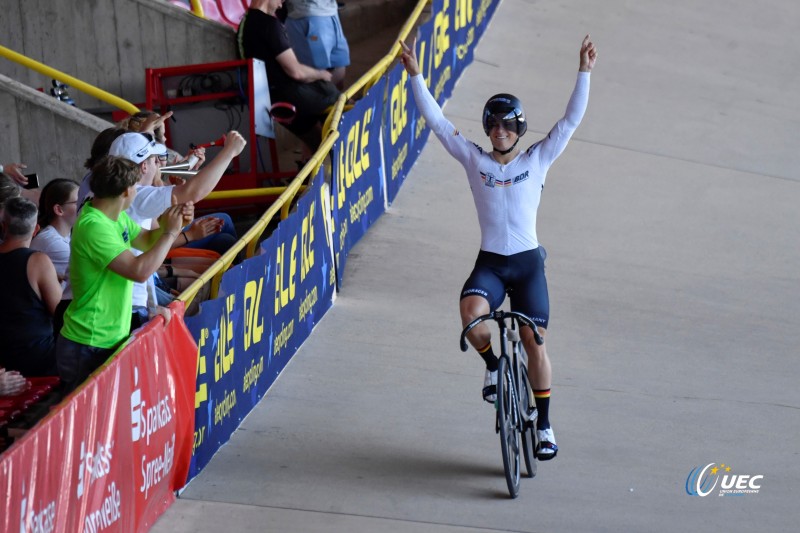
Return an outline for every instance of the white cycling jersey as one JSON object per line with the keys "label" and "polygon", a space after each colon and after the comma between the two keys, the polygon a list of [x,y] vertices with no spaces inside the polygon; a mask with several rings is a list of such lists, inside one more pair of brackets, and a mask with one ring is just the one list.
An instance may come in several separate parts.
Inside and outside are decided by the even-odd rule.
{"label": "white cycling jersey", "polygon": [[572,135],[580,123],[588,103],[590,73],[580,71],[565,114],[545,137],[520,154],[508,164],[502,165],[479,146],[465,138],[443,114],[441,109],[428,90],[421,74],[411,78],[412,88],[417,106],[430,127],[449,153],[459,161],[465,169],[477,211],[481,232],[481,250],[507,256],[537,248],[539,244],[536,231],[536,218],[542,190],[548,169],[565,148]]}

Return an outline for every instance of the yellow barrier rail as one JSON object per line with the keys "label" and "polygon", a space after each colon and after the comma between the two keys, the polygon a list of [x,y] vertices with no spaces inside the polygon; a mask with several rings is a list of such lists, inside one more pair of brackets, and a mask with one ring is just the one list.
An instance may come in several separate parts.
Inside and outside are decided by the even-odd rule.
{"label": "yellow barrier rail", "polygon": [[200,0],[190,0],[191,9],[192,13],[201,18],[206,18],[202,5]]}
{"label": "yellow barrier rail", "polygon": [[0,45],[0,56],[4,57],[10,60],[46,76],[60,81],[108,104],[132,114],[139,112],[139,108],[127,101],[123,99],[58,70],[41,63]]}
{"label": "yellow barrier rail", "polygon": [[246,258],[253,257],[260,238],[276,214],[280,211],[282,220],[287,217],[295,197],[309,177],[315,175],[340,135],[337,128],[348,102],[361,92],[365,92],[383,76],[396,60],[401,50],[398,40],[405,41],[410,33],[414,29],[423,10],[433,0],[419,0],[388,53],[341,95],[331,111],[323,128],[324,140],[311,158],[287,187],[277,187],[213,192],[206,198],[213,199],[241,198],[281,194],[276,200],[250,229],[224,254],[176,298],[188,306],[207,283],[211,282],[211,291],[210,298],[216,298],[223,274],[244,249]]}

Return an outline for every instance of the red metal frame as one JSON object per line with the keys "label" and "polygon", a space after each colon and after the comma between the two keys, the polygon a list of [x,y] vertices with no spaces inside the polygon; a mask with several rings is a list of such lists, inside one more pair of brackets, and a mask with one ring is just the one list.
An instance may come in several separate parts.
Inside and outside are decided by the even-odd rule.
{"label": "red metal frame", "polygon": [[[235,173],[224,176],[217,188],[221,190],[256,188],[263,186],[262,182],[295,176],[296,172],[280,171],[277,146],[274,139],[268,138],[270,152],[271,172],[259,172],[258,150],[255,145],[256,137],[254,116],[253,71],[253,60],[248,59],[160,68],[146,68],[146,107],[160,113],[166,112],[171,106],[204,101],[223,100],[241,94],[234,91],[230,91],[200,95],[168,97],[165,93],[164,78],[168,78],[210,73],[245,68],[247,72],[247,93],[249,120],[249,132],[239,132],[248,135],[250,160],[249,164],[250,172],[240,173],[239,157],[233,163]],[[255,201],[224,200],[220,202],[225,205],[251,203]],[[169,130],[170,124],[168,120],[165,126],[167,130],[168,145],[170,137]]]}

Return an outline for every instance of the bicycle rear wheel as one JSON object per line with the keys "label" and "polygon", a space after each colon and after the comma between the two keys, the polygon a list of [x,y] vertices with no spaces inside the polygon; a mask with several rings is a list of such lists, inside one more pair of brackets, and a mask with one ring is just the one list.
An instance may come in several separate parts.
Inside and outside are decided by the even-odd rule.
{"label": "bicycle rear wheel", "polygon": [[518,423],[519,417],[514,384],[514,379],[508,361],[508,357],[500,357],[498,369],[497,398],[497,413],[502,455],[505,475],[509,492],[512,498],[516,498],[519,492],[520,470],[520,435]]}
{"label": "bicycle rear wheel", "polygon": [[[524,426],[521,435],[522,447],[524,460],[529,478],[535,477],[537,470],[537,465],[535,453],[536,445],[536,435],[535,430],[536,418],[533,418],[529,421],[528,426]],[[520,376],[520,386],[519,390],[520,398],[520,408],[525,410],[526,414],[536,405],[531,400],[532,393],[529,384],[526,365],[520,364],[519,368]]]}

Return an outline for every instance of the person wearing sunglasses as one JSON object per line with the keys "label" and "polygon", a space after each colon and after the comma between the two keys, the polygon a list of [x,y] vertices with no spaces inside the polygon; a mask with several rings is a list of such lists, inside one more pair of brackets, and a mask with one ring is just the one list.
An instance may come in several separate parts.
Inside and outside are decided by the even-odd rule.
{"label": "person wearing sunglasses", "polygon": [[[521,100],[510,94],[502,93],[492,96],[485,105],[481,116],[484,132],[489,138],[491,149],[486,150],[466,139],[443,114],[441,109],[427,88],[416,58],[416,41],[410,47],[401,41],[401,62],[409,74],[415,101],[427,123],[448,152],[464,166],[477,211],[481,232],[481,247],[473,270],[463,287],[460,298],[460,312],[463,327],[480,316],[500,307],[506,294],[510,294],[511,310],[530,316],[543,338],[549,321],[549,300],[544,270],[545,252],[537,239],[536,216],[547,173],[551,165],[562,152],[583,118],[588,103],[590,74],[598,55],[588,34],[581,43],[579,70],[576,83],[564,115],[546,135],[523,151],[517,145],[529,127]],[[537,345],[530,327],[522,327],[520,333],[529,362],[528,370],[538,411],[537,428],[537,459],[542,460],[554,459],[558,450],[549,418],[550,393],[552,369],[545,345]],[[492,349],[490,329],[484,323],[470,331],[468,339],[484,360],[486,368],[482,393],[485,400],[492,403],[496,400],[497,368],[498,360]]]}
{"label": "person wearing sunglasses", "polygon": [[[205,148],[193,148],[184,156],[171,148],[167,147],[167,153],[158,155],[158,160],[161,166],[178,164],[188,162],[194,162],[189,170],[197,170],[202,166],[205,161]],[[143,109],[124,120],[118,123],[118,126],[126,129],[131,132],[138,132],[147,133],[146,128],[156,120],[160,119],[161,115],[149,109]],[[152,131],[155,142],[167,146],[166,127],[164,122],[160,122]]]}
{"label": "person wearing sunglasses", "polygon": [[44,253],[50,257],[56,269],[59,279],[63,282],[69,261],[70,247],[70,233],[78,214],[77,201],[79,185],[74,180],[63,178],[56,178],[47,183],[42,190],[39,200],[39,225],[40,229],[33,238],[31,248]]}

